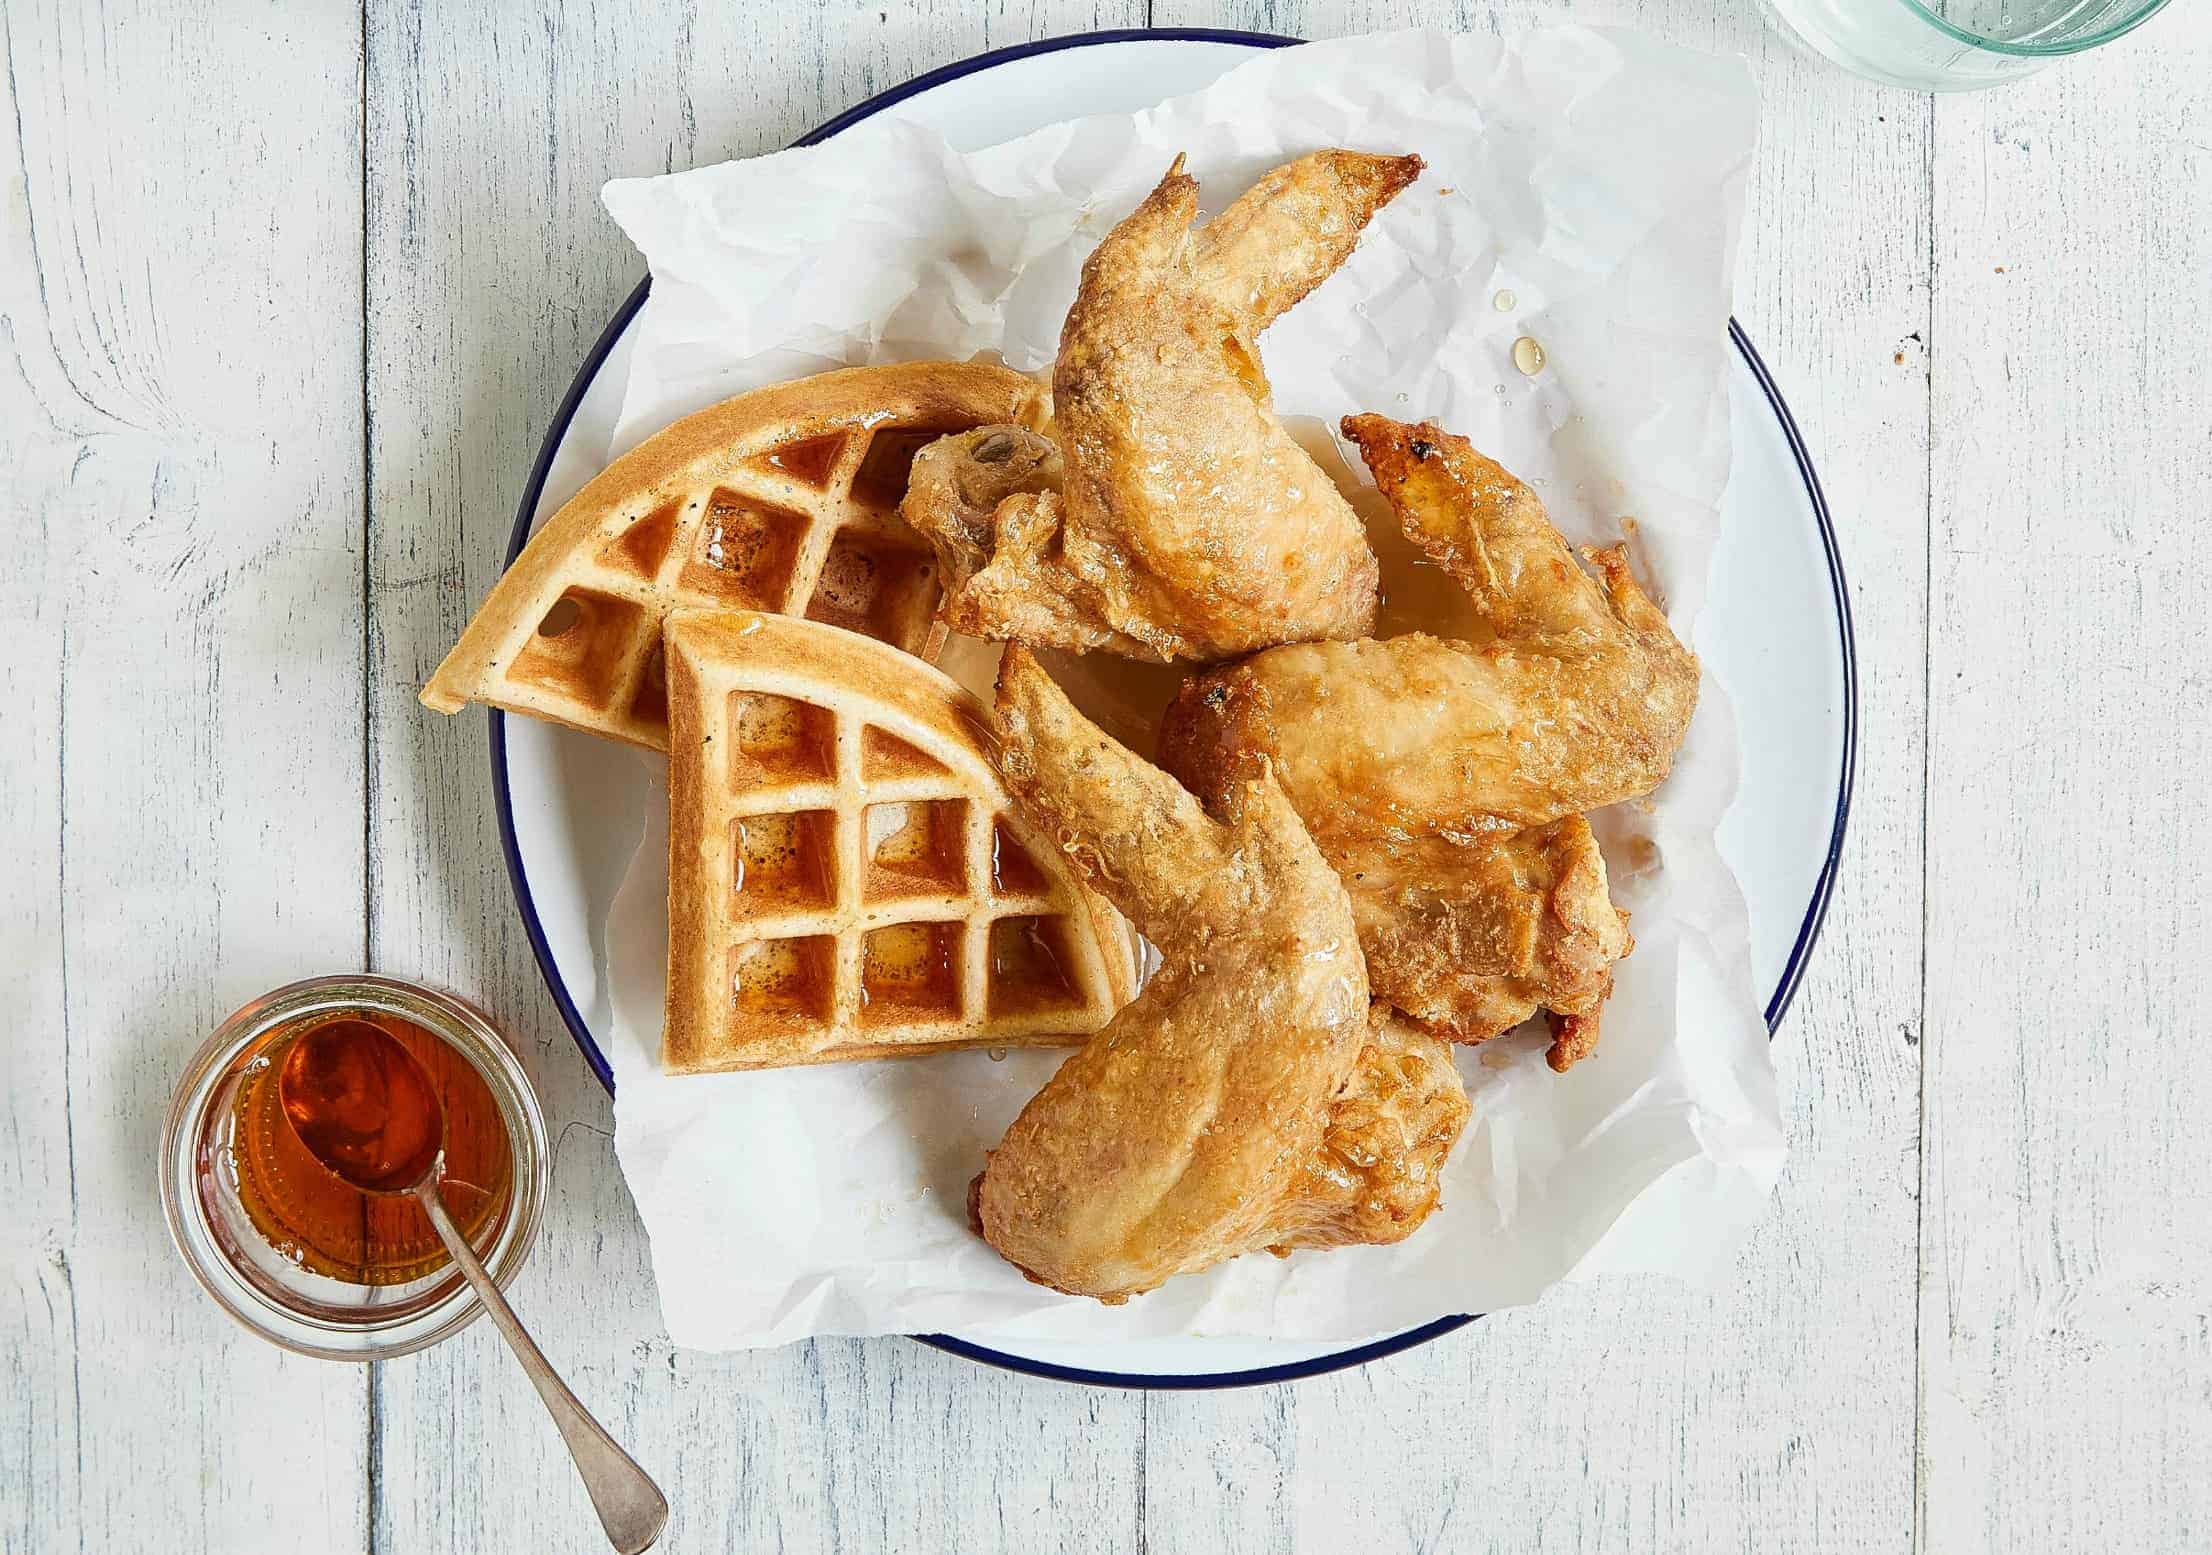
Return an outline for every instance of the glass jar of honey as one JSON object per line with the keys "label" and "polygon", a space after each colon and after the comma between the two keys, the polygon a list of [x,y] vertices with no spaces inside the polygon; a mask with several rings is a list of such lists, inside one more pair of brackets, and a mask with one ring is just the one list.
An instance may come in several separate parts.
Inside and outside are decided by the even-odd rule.
{"label": "glass jar of honey", "polygon": [[305,1151],[280,1105],[278,1079],[289,1045],[304,1031],[341,1020],[378,1025],[405,1045],[430,1075],[443,1108],[444,1170],[438,1191],[448,1212],[502,1287],[519,1270],[536,1230],[548,1187],[549,1157],[542,1111],[515,1054],[483,1013],[447,993],[365,973],[290,984],[252,1002],[223,1022],[188,1066],[170,1109],[162,1151],[162,1191],[170,1230],[191,1271],[229,1314],[276,1344],[326,1358],[369,1360],[402,1354],[447,1337],[482,1309],[446,1255],[418,1205],[408,1198],[368,1196],[346,1185]]}

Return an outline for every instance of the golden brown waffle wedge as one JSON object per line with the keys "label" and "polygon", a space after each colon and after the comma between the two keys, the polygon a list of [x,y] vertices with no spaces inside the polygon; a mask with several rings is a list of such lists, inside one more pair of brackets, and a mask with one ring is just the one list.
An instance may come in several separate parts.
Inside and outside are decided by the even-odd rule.
{"label": "golden brown waffle wedge", "polygon": [[1131,940],[1122,918],[1072,874],[1052,840],[1034,834],[1014,813],[988,754],[992,737],[986,708],[940,671],[885,645],[834,627],[760,613],[679,611],[667,617],[665,636],[672,728],[670,771],[670,936],[663,1066],[672,1073],[753,1068],[966,1048],[1067,1044],[1099,1028],[1135,990]]}
{"label": "golden brown waffle wedge", "polygon": [[927,362],[840,370],[738,396],[677,422],[611,464],[545,524],[513,562],[420,695],[426,706],[451,714],[471,699],[658,749],[668,742],[660,624],[670,609],[689,607],[760,609],[809,616],[933,657],[931,633],[942,585],[928,546],[897,517],[914,452],[946,432],[1024,420],[1042,396],[1038,384],[1008,369],[982,364]]}

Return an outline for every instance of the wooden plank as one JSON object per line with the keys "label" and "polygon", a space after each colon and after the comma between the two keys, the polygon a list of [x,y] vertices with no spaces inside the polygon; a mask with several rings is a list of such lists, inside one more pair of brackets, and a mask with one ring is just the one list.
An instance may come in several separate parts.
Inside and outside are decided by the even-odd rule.
{"label": "wooden plank", "polygon": [[[1695,47],[1748,55],[1766,98],[1762,151],[1750,190],[1736,306],[1808,432],[1841,532],[1859,628],[1863,710],[1858,791],[1846,870],[1809,976],[1775,1048],[1793,1158],[1771,1211],[1731,1279],[1711,1293],[1649,1278],[1567,1288],[1403,1357],[1281,1391],[1147,1400],[1145,1476],[1150,1551],[1295,1548],[1376,1550],[1905,1549],[1912,1539],[1913,1339],[1907,1315],[1914,1289],[1925,542],[1926,124],[1921,102],[1809,64],[1763,31],[1752,8],[1618,3],[1576,7],[1575,21],[1631,24]],[[1323,36],[1425,22],[1509,34],[1560,15],[1536,3],[1444,11],[1386,4],[1156,8],[1160,24],[1206,21]]]}
{"label": "wooden plank", "polygon": [[[554,406],[599,328],[641,269],[596,199],[603,180],[769,150],[875,90],[978,50],[1033,35],[1142,20],[1138,8],[1017,7],[980,16],[952,3],[875,5],[849,11],[663,3],[531,19],[485,8],[378,3],[369,6],[369,406],[373,481],[371,767],[375,964],[473,992],[518,1032],[560,1142],[547,1221],[517,1302],[557,1365],[672,1494],[671,1549],[1124,1549],[1134,1540],[1140,1405],[1124,1395],[1073,1396],[1044,1384],[990,1375],[905,1341],[827,1342],[725,1357],[673,1351],[661,1331],[645,1244],[611,1151],[609,1109],[546,997],[516,918],[496,839],[481,712],[444,720],[418,708],[413,694],[495,576],[515,498]],[[375,1474],[377,1547],[566,1548],[588,1534],[590,1512],[531,1395],[488,1328],[378,1370]]]}
{"label": "wooden plank", "polygon": [[0,464],[11,551],[0,581],[10,735],[0,766],[8,822],[0,831],[0,985],[11,1031],[0,1165],[0,1390],[0,1549],[356,1549],[365,1539],[363,1374],[285,1355],[236,1328],[195,1287],[167,1241],[153,1156],[174,1076],[216,1020],[247,997],[301,974],[354,965],[361,953],[361,559],[359,17],[354,7],[209,6],[186,27],[163,5],[14,3],[0,23],[8,99],[0,107]]}
{"label": "wooden plank", "polygon": [[1929,827],[1925,1248],[1921,1294],[1923,1547],[1947,1551],[2202,1549],[2212,1537],[2212,1371],[2205,1292],[2212,1287],[2212,1190],[2202,1121],[2211,1112],[2212,894],[2202,866],[2212,839],[2204,773],[2212,758],[2212,710],[2198,577],[2212,451],[2212,33],[2177,10],[2118,44],[2002,92],[1938,101],[1933,483],[1935,502]]}

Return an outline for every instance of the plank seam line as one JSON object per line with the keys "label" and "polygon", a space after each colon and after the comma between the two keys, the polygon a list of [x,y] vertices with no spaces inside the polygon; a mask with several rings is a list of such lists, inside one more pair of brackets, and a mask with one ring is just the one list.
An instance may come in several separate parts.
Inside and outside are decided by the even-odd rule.
{"label": "plank seam line", "polygon": [[[1149,1422],[1153,1399],[1150,1392],[1139,1394],[1138,1407],[1138,1438],[1136,1456],[1135,1487],[1136,1536],[1135,1555],[1149,1555],[1149,1510],[1147,1480],[1148,1466]],[[1149,21],[1151,8],[1148,0],[1147,15]]]}
{"label": "plank seam line", "polygon": [[[373,572],[374,484],[370,338],[370,146],[372,129],[369,107],[371,68],[370,0],[360,0],[358,11],[360,59],[358,110],[360,243],[359,298],[360,314],[359,348],[362,473],[361,596],[362,918],[363,970],[376,969],[374,817],[376,808],[376,771],[374,733]],[[377,1555],[381,1479],[383,1363],[370,1361],[365,1378],[363,1548],[366,1555]]]}
{"label": "plank seam line", "polygon": [[362,849],[362,918],[364,970],[375,970],[375,856],[373,847],[376,781],[374,754],[374,703],[373,530],[374,526],[373,407],[370,379],[370,133],[368,99],[370,69],[368,0],[361,0],[359,11],[361,53],[359,111],[360,203],[360,320],[359,341],[362,474],[361,631]]}
{"label": "plank seam line", "polygon": [[[71,1408],[79,1555],[84,1555],[86,1521],[84,1514],[85,1459],[83,1429],[84,1401],[81,1371],[82,1344],[75,1269],[71,1261],[76,1251],[81,1219],[73,1118],[71,1049],[69,937],[67,741],[68,711],[69,621],[64,603],[57,671],[56,773],[57,967],[61,1005],[63,1122],[70,1209],[70,1244],[61,1252],[61,1274],[67,1297],[70,1328]],[[14,85],[10,52],[10,89]]]}
{"label": "plank seam line", "polygon": [[1911,1547],[1916,1555],[1924,1555],[1927,1494],[1925,1324],[1926,1244],[1929,1138],[1927,1105],[1930,1034],[1928,1025],[1929,945],[1932,858],[1930,820],[1933,733],[1934,475],[1935,413],[1932,369],[1936,352],[1935,310],[1938,265],[1937,226],[1937,106],[1933,93],[1924,97],[1923,140],[1926,240],[1926,287],[1923,353],[1925,435],[1924,439],[1922,780],[1920,798],[1921,923],[1917,1017],[1915,1251],[1913,1301],[1914,1435]]}

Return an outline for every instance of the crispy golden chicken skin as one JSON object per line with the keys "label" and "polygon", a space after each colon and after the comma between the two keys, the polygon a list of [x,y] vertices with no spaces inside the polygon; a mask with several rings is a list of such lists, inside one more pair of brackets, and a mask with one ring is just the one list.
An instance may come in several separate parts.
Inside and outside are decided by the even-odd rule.
{"label": "crispy golden chicken skin", "polygon": [[1374,993],[1437,1034],[1459,1041],[1481,1041],[1510,1030],[1542,1009],[1553,1016],[1554,1040],[1547,1056],[1552,1069],[1563,1071],[1595,1046],[1601,1008],[1612,989],[1612,965],[1633,949],[1626,918],[1611,902],[1604,860],[1586,819],[1575,815],[1540,827],[1501,829],[1473,838],[1316,832],[1316,840],[1347,883]]}
{"label": "crispy golden chicken skin", "polygon": [[1331,1105],[1320,1148],[1303,1164],[1297,1184],[1285,1195],[1275,1216],[1279,1237],[1268,1248],[1281,1255],[1298,1248],[1396,1243],[1417,1229],[1439,1204],[1442,1167],[1470,1115],[1470,1104],[1447,1043],[1396,1017],[1380,1002],[1373,1007],[1377,1025]]}
{"label": "crispy golden chicken skin", "polygon": [[1364,414],[1343,422],[1411,539],[1467,591],[1494,637],[1481,645],[1414,634],[1386,640],[1281,647],[1192,681],[1177,705],[1177,774],[1203,794],[1255,752],[1267,754],[1302,815],[1351,817],[1378,832],[1481,834],[1501,821],[1532,827],[1650,792],[1665,778],[1695,707],[1698,664],[1632,577],[1620,547],[1589,553],[1599,577],[1584,573],[1529,488],[1453,434]]}
{"label": "crispy golden chicken skin", "polygon": [[1275,169],[1219,216],[1194,233],[1198,185],[1177,166],[1091,256],[1064,326],[1054,377],[1053,438],[1002,427],[939,442],[917,457],[903,513],[932,542],[947,573],[946,624],[971,635],[1154,660],[1218,661],[1275,644],[1360,636],[1373,627],[1378,571],[1359,516],[1274,415],[1256,344],[1258,333],[1344,263],[1371,217],[1420,173],[1421,159],[1324,150]]}
{"label": "crispy golden chicken skin", "polygon": [[1445,1132],[1451,1103],[1427,1100],[1444,1081],[1427,1054],[1398,1102],[1373,1093],[1375,1140],[1410,1136],[1416,1156],[1407,1179],[1390,1176],[1407,1163],[1364,1162],[1359,1120],[1347,1119],[1330,1155],[1331,1117],[1372,1029],[1366,976],[1346,895],[1273,780],[1263,775],[1225,790],[1216,821],[1174,780],[1113,742],[1080,716],[1025,648],[1007,652],[998,686],[1002,774],[1015,801],[1162,950],[1164,963],[1135,1001],[1061,1067],[1010,1127],[971,1191],[971,1211],[982,1236],[1035,1281],[1112,1303],[1249,1250],[1405,1234],[1426,1211],[1422,1183],[1433,1184],[1434,1135]]}
{"label": "crispy golden chicken skin", "polygon": [[1634,580],[1618,547],[1589,554],[1600,576],[1584,573],[1528,488],[1455,435],[1365,415],[1344,422],[1409,536],[1466,589],[1491,637],[1477,644],[1426,637],[1280,647],[1188,682],[1161,730],[1161,762],[1201,796],[1241,781],[1262,760],[1271,767],[1351,892],[1376,993],[1454,1040],[1483,1040],[1544,1008],[1556,1014],[1552,1066],[1563,1069],[1592,1047],[1612,965],[1633,943],[1607,892],[1602,856],[1579,812],[1645,794],[1664,779],[1696,703],[1699,667]]}
{"label": "crispy golden chicken skin", "polygon": [[[1373,1032],[1329,1105],[1319,1146],[1298,1167],[1274,1214],[1267,1250],[1281,1257],[1299,1249],[1394,1244],[1412,1235],[1440,1205],[1442,1170],[1472,1111],[1449,1044],[1377,1002],[1371,1006]],[[969,1214],[980,1234],[981,1173],[970,1185]],[[1116,1305],[1125,1297],[1108,1295],[1098,1299]]]}

